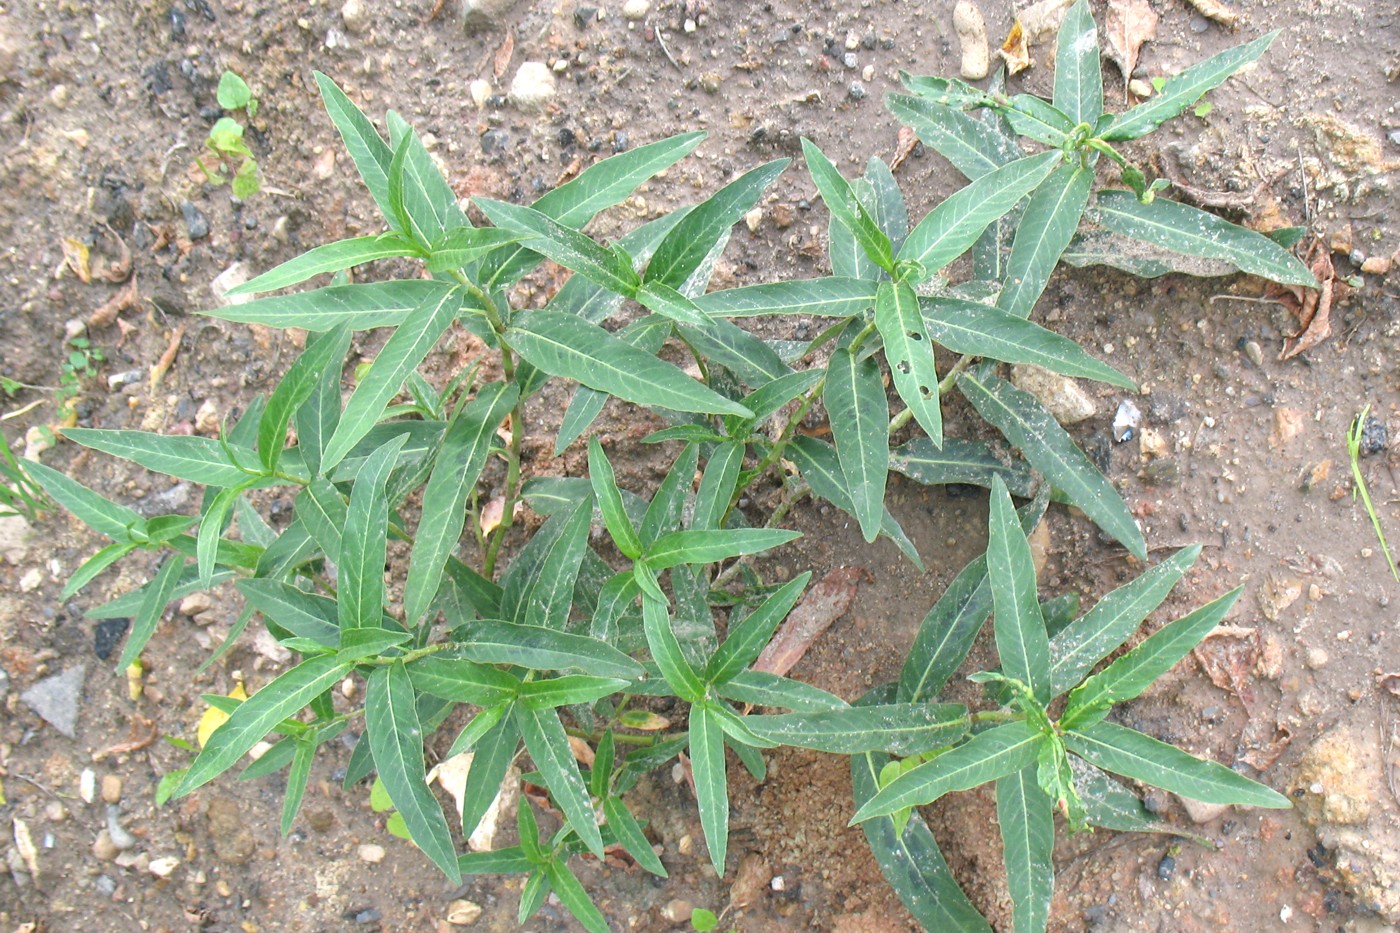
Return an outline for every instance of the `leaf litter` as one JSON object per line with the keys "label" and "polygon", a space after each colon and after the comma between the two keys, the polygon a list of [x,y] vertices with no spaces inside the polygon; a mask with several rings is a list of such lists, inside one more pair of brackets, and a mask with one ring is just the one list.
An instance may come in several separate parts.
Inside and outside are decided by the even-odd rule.
{"label": "leaf litter", "polygon": [[847,566],[834,569],[810,589],[782,624],[774,638],[763,651],[753,666],[754,670],[783,676],[802,658],[814,641],[849,610],[861,582],[873,583],[874,579],[867,568]]}
{"label": "leaf litter", "polygon": [[1156,31],[1160,18],[1146,0],[1110,0],[1107,12],[1104,33],[1107,57],[1117,65],[1125,82],[1130,81],[1136,67],[1142,45],[1155,39]]}

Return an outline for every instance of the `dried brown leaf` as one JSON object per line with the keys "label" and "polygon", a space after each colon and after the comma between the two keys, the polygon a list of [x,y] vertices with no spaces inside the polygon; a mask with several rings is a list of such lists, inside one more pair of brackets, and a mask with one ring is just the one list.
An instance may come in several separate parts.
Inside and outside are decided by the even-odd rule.
{"label": "dried brown leaf", "polygon": [[493,60],[493,73],[496,80],[500,81],[508,69],[514,50],[514,41],[512,33],[507,31],[501,44],[496,51]]}
{"label": "dried brown leaf", "polygon": [[1191,6],[1208,18],[1216,21],[1229,28],[1234,28],[1238,20],[1238,14],[1227,6],[1217,0],[1188,0]]}
{"label": "dried brown leaf", "polygon": [[1014,75],[1029,67],[1031,63],[1028,46],[1023,27],[1019,18],[1014,21],[1006,39],[996,53],[1006,62],[1008,75]]}
{"label": "dried brown leaf", "polygon": [[919,141],[916,134],[912,128],[905,126],[901,126],[898,132],[896,150],[895,154],[890,164],[891,172],[896,171],[913,152]]}
{"label": "dried brown leaf", "polygon": [[136,308],[139,303],[139,292],[136,278],[133,274],[126,286],[90,314],[87,323],[91,327],[99,327],[108,326],[117,321],[121,313]]}
{"label": "dried brown leaf", "polygon": [[1154,40],[1159,17],[1146,0],[1110,0],[1106,17],[1104,34],[1107,57],[1117,65],[1125,82],[1130,80],[1137,63],[1141,47],[1144,43]]}
{"label": "dried brown leaf", "polygon": [[1257,664],[1261,649],[1259,629],[1223,626],[1210,633],[1194,650],[1194,654],[1212,683],[1219,688],[1235,694],[1247,708],[1253,703],[1254,697],[1251,675]]}
{"label": "dried brown leaf", "polygon": [[808,592],[783,623],[772,642],[765,648],[752,669],[783,676],[801,659],[816,638],[847,612],[855,597],[858,584],[863,581],[870,582],[874,579],[867,569],[862,567],[841,567],[831,571]]}
{"label": "dried brown leaf", "polygon": [[61,240],[61,246],[65,264],[85,285],[91,281],[90,263],[90,251],[88,246],[78,239],[70,237],[66,237]]}

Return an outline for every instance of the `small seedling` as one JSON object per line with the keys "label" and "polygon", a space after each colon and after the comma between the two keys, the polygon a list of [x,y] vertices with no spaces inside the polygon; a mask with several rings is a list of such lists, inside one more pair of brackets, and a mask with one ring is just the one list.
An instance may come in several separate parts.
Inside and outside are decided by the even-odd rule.
{"label": "small seedling", "polygon": [[[244,139],[245,126],[235,118],[224,115],[210,129],[204,146],[213,153],[214,161],[212,166],[207,164],[204,157],[197,159],[196,164],[212,184],[220,185],[230,180],[232,193],[243,201],[260,191],[261,181],[256,160]],[[259,105],[246,82],[232,71],[225,71],[221,77],[217,92],[219,105],[226,111],[244,110],[249,120],[255,116]]]}
{"label": "small seedling", "polygon": [[1359,495],[1370,519],[1379,543],[1384,553],[1393,576],[1400,582],[1400,572],[1397,567],[1385,537],[1379,515],[1375,509],[1360,465],[1361,447],[1367,421],[1371,407],[1369,402],[1353,421],[1347,435],[1347,446],[1354,483],[1353,494],[1354,499]]}
{"label": "small seedling", "polygon": [[97,367],[106,360],[101,348],[93,346],[87,337],[75,337],[69,343],[70,350],[61,367],[59,386],[54,390],[54,399],[61,412],[68,409],[81,392],[85,381],[97,376]]}
{"label": "small seedling", "polygon": [[23,461],[15,455],[7,439],[0,433],[0,517],[19,516],[31,525],[37,525],[44,514],[53,508],[53,504],[42,488],[30,475]]}

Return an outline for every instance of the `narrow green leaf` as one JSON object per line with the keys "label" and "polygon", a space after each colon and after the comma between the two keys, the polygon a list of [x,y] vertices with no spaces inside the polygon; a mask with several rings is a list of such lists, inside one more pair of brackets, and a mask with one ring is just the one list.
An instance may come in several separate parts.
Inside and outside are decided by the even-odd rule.
{"label": "narrow green leaf", "polygon": [[1242,586],[1233,590],[1164,627],[1127,653],[1071,691],[1063,719],[1066,729],[1087,721],[1115,704],[1133,699],[1178,663],[1223,619],[1242,591]]}
{"label": "narrow green leaf", "polygon": [[773,715],[749,715],[744,720],[749,729],[776,743],[847,755],[880,751],[899,756],[908,756],[958,742],[967,735],[970,726],[965,707],[958,704],[938,704],[918,703],[857,706],[834,710]]}
{"label": "narrow green leaf", "polygon": [[1050,739],[1024,720],[995,727],[976,735],[964,744],[906,772],[879,791],[858,810],[851,822],[856,823],[875,817],[888,815],[906,807],[925,805],[950,792],[966,790],[1035,765],[1039,744]]}
{"label": "narrow green leaf", "polygon": [[1278,29],[1248,43],[1225,51],[1186,69],[1167,80],[1159,92],[1127,111],[1116,116],[1100,137],[1108,141],[1135,139],[1148,134],[1167,120],[1181,113],[1194,104],[1206,93],[1219,85],[1246,65],[1258,59],[1279,35]]}
{"label": "narrow green leaf", "polygon": [[261,469],[257,454],[251,449],[210,438],[191,436],[170,436],[138,431],[76,428],[64,429],[64,436],[84,446],[132,461],[148,469],[199,484],[214,487],[233,487],[257,476]]}
{"label": "narrow green leaf", "polygon": [[216,569],[215,565],[222,534],[226,527],[234,502],[242,496],[244,490],[241,486],[221,490],[211,499],[201,518],[197,538],[196,557],[200,583],[208,586]]}
{"label": "narrow green leaf", "polygon": [[370,121],[330,78],[319,72],[313,73],[321,93],[325,107],[341,136],[364,183],[387,221],[394,216],[388,205],[388,169],[394,153]]}
{"label": "narrow green leaf", "polygon": [[686,498],[691,487],[699,456],[699,446],[692,443],[683,448],[652,498],[639,529],[639,534],[644,548],[650,547],[664,534],[679,527]]}
{"label": "narrow green leaf", "polygon": [[1085,123],[1094,126],[1103,112],[1103,85],[1097,29],[1087,1],[1080,0],[1069,9],[1058,31],[1056,50],[1053,103],[1056,108],[1066,114],[1073,125]]}
{"label": "narrow green leaf", "polygon": [[624,803],[616,796],[604,796],[603,807],[606,823],[626,851],[641,867],[655,875],[664,878],[669,877],[668,873],[643,832],[641,826]]}
{"label": "narrow green leaf", "polygon": [[1056,634],[1051,641],[1051,687],[1053,696],[1058,696],[1077,684],[1098,662],[1118,648],[1161,603],[1199,556],[1202,547],[1195,545],[1183,549],[1131,581],[1107,594],[1091,610]]}
{"label": "narrow green leaf", "polygon": [[1034,493],[1035,481],[1029,469],[1020,461],[1002,462],[985,443],[945,437],[941,449],[935,447],[928,438],[917,437],[890,452],[890,468],[923,485],[968,484],[990,488],[993,477],[1000,477],[1012,494],[1024,498],[1030,498]]}
{"label": "narrow green leaf", "polygon": [[320,245],[230,290],[227,294],[234,296],[274,291],[301,283],[319,274],[337,272],[380,259],[419,255],[417,247],[392,235],[373,235],[342,240]]}
{"label": "narrow green leaf", "polygon": [[417,625],[428,611],[438,591],[446,562],[460,538],[466,519],[466,503],[484,467],[497,428],[508,415],[518,399],[518,389],[513,384],[493,383],[481,388],[475,398],[450,422],[422,499],[422,514],[432,520],[420,522],[410,559],[404,592],[405,621],[410,625]]}
{"label": "narrow green leaf", "polygon": [[636,300],[648,310],[679,323],[695,325],[704,328],[714,324],[714,320],[684,295],[664,283],[647,281],[635,293]]}
{"label": "narrow green leaf", "polygon": [[[341,414],[341,356],[336,365],[327,366],[308,397],[295,409],[293,417],[297,438],[297,449],[310,475],[314,478],[321,472],[321,459],[326,443],[334,432]],[[320,334],[312,334],[307,344],[308,354],[323,341],[334,340],[334,330]]]}
{"label": "narrow green leaf", "polygon": [[1123,832],[1148,832],[1182,836],[1214,850],[1215,842],[1205,837],[1187,833],[1178,825],[1167,823],[1153,817],[1136,794],[1108,774],[1079,757],[1072,755],[1069,759],[1076,794],[1084,808],[1086,821],[1093,826]]}
{"label": "narrow green leaf", "polygon": [[888,406],[878,366],[872,358],[858,360],[842,347],[831,355],[824,398],[830,420],[835,447],[845,480],[844,485],[866,541],[873,542],[880,531],[889,458],[887,425],[889,420]]}
{"label": "narrow green leaf", "polygon": [[[879,264],[868,255],[862,243],[837,213],[831,212],[828,221],[828,256],[833,275],[875,281],[889,277]],[[872,185],[863,177],[850,182],[850,189],[856,202],[861,205],[874,221],[874,210],[875,194]],[[874,227],[880,229],[876,221]]]}
{"label": "narrow green leaf", "polygon": [[336,647],[339,637],[336,600],[307,593],[289,584],[274,579],[240,579],[236,585],[249,607],[263,614],[270,622],[297,637],[311,640],[329,647]]}
{"label": "narrow green leaf", "polygon": [[870,260],[887,271],[893,272],[892,250],[889,238],[879,227],[864,205],[860,202],[851,186],[826,156],[810,141],[803,137],[801,143],[808,170],[833,218],[837,219],[854,237]]}
{"label": "narrow green leaf", "polygon": [[799,532],[780,529],[764,529],[736,528],[720,530],[682,530],[663,535],[645,549],[643,560],[652,570],[659,571],[685,564],[701,565],[715,563],[735,557],[762,552],[789,542],[801,536]]}
{"label": "narrow green leaf", "polygon": [[589,627],[589,636],[609,644],[616,644],[618,637],[618,623],[628,611],[633,609],[636,598],[639,592],[635,576],[631,573],[624,572],[615,575],[606,582],[600,591],[597,600],[597,606],[590,620]]}
{"label": "narrow green leaf", "polygon": [[510,231],[492,227],[482,228],[463,226],[448,230],[433,244],[425,263],[429,272],[435,273],[456,271],[465,267],[502,246],[517,242],[520,238]]}
{"label": "narrow green leaf", "polygon": [[1002,140],[995,130],[960,109],[916,96],[892,94],[887,96],[886,103],[892,113],[915,131],[921,141],[948,160],[960,172],[969,179],[976,179],[1021,156],[1019,148]]}
{"label": "narrow green leaf", "polygon": [[[258,452],[264,469],[269,472],[275,471],[286,440],[286,429],[293,416],[304,406],[331,372],[338,386],[340,367],[350,344],[351,331],[342,325],[309,343],[303,353],[295,360],[270,397],[258,422],[257,440]],[[306,446],[306,439],[299,438],[299,446]],[[320,438],[313,438],[311,443],[318,443]]]}
{"label": "narrow green leaf", "polygon": [[1146,546],[1141,531],[1118,493],[1062,428],[1035,398],[995,376],[989,376],[983,382],[965,373],[958,376],[959,388],[981,416],[1000,430],[1047,479],[1098,525],[1140,559],[1146,559]]}
{"label": "narrow green leaf", "polygon": [[763,191],[785,170],[791,160],[779,159],[754,168],[728,184],[689,211],[658,246],[646,270],[645,279],[678,289],[699,266],[712,248],[754,205]]}
{"label": "narrow green leaf", "polygon": [[1069,750],[1100,768],[1197,800],[1210,803],[1284,809],[1292,806],[1286,797],[1214,761],[1204,760],[1134,730],[1108,722],[1100,722],[1086,728],[1065,733],[1065,741]]}
{"label": "narrow green leaf", "polygon": [[821,371],[816,369],[793,372],[768,382],[743,399],[743,404],[754,412],[752,419],[739,419],[727,416],[728,429],[731,436],[738,437],[744,435],[744,426],[758,426],[788,403],[815,386],[822,376]]}
{"label": "narrow green leaf", "polygon": [[721,528],[728,511],[729,503],[734,494],[746,450],[743,444],[730,442],[716,445],[708,460],[696,495],[695,504],[690,522],[690,530],[712,530]]}
{"label": "narrow green leaf", "polygon": [[122,673],[138,658],[155,631],[167,605],[172,599],[186,562],[180,555],[170,555],[165,560],[145,593],[140,609],[133,618],[130,630],[116,669],[117,673]]}
{"label": "narrow green leaf", "polygon": [[519,691],[519,704],[530,708],[549,709],[565,706],[586,706],[624,690],[630,686],[630,679],[572,674],[522,682]]}
{"label": "narrow green leaf", "polygon": [[1061,152],[1051,151],[1019,159],[981,176],[934,208],[912,231],[901,249],[898,259],[918,261],[930,276],[950,263],[968,249],[991,223],[1004,214],[1042,182],[1061,158]]}
{"label": "narrow green leaf", "polygon": [[512,712],[513,704],[505,704],[484,711],[478,718],[499,715],[497,721],[472,746],[474,757],[465,788],[462,829],[465,836],[471,835],[498,794],[519,749],[520,737]]}
{"label": "narrow green leaf", "polygon": [[757,706],[784,708],[796,711],[817,712],[843,708],[848,705],[838,697],[816,687],[763,671],[744,670],[724,682],[716,682],[716,691],[725,697],[739,703]]}
{"label": "narrow green leaf", "polygon": [[531,757],[553,799],[578,837],[598,858],[602,858],[603,844],[587,789],[571,751],[567,735],[556,711],[551,708],[537,708],[517,703],[514,708],[514,719]]}
{"label": "narrow green leaf", "polygon": [[995,614],[994,627],[998,656],[1005,674],[1029,686],[1041,704],[1049,703],[1050,695],[1050,662],[1049,643],[1037,596],[1036,577],[1029,541],[1020,524],[1005,485],[994,477],[991,494],[987,561]]}
{"label": "narrow green leaf", "polygon": [[851,317],[869,308],[875,302],[877,283],[863,279],[844,277],[827,277],[747,286],[708,293],[696,299],[696,303],[704,312],[717,317],[750,317],[772,315],[804,314],[816,317]]}
{"label": "narrow green leaf", "polygon": [[455,289],[434,294],[411,312],[390,337],[350,397],[334,432],[328,441],[322,459],[322,469],[327,472],[334,468],[379,421],[388,403],[400,390],[409,373],[416,370],[451,324],[461,306],[461,292]]}
{"label": "narrow green leaf", "polygon": [[351,661],[378,658],[386,652],[407,642],[412,636],[405,631],[375,626],[368,626],[344,630],[341,635],[339,653],[344,660]]}
{"label": "narrow green leaf", "polygon": [[524,854],[521,847],[515,846],[496,850],[464,853],[457,858],[463,875],[521,873],[530,871],[533,864]]}
{"label": "narrow green leaf", "polygon": [[353,330],[395,326],[405,321],[413,310],[445,292],[449,287],[438,281],[413,279],[364,284],[334,285],[295,294],[268,297],[200,312],[205,315],[235,322],[258,324],[279,328],[299,328],[315,332],[329,331],[342,324]]}
{"label": "narrow green leaf", "polygon": [[[857,513],[846,488],[846,480],[835,450],[829,445],[815,438],[799,434],[789,448],[789,456],[811,488],[814,494],[826,500],[854,517]],[[888,509],[884,509],[880,526],[881,533],[894,542],[907,557],[921,570],[923,565],[916,550]]]}
{"label": "narrow green leaf", "polygon": [[339,661],[334,655],[322,655],[308,659],[291,669],[238,705],[228,720],[215,731],[188,770],[174,796],[186,796],[231,767],[283,720],[296,713],[343,678],[352,668],[351,664]]}
{"label": "narrow green leaf", "polygon": [[572,595],[587,544],[593,506],[591,497],[576,504],[572,509],[553,518],[533,537],[515,558],[504,579],[502,613],[511,622],[560,629],[567,620],[572,603]]}
{"label": "narrow green leaf", "polygon": [[[1094,175],[1093,170],[1075,161],[1058,167],[1034,192],[1020,220],[1014,238],[1002,289],[998,297],[998,307],[1020,318],[1027,318],[1042,293],[1059,259],[1072,239],[1089,199]],[[1093,74],[1100,75],[1095,45]]]}
{"label": "narrow green leaf", "polygon": [[670,615],[665,603],[644,594],[642,602],[644,629],[648,645],[654,659],[667,683],[683,700],[699,705],[705,694],[705,686],[686,659],[672,629]]}
{"label": "narrow green leaf", "polygon": [[415,844],[456,884],[462,880],[454,845],[441,807],[426,784],[424,763],[423,732],[416,705],[416,695],[409,675],[401,660],[372,671],[366,685],[365,728],[376,770],[395,807],[402,816]]}
{"label": "narrow green leaf", "polygon": [[512,699],[518,691],[519,681],[511,675],[492,667],[461,658],[434,654],[410,662],[406,666],[414,688],[420,692],[456,702],[469,703],[483,707],[495,707]]}
{"label": "narrow green leaf", "polygon": [[551,628],[489,620],[470,625],[468,641],[461,650],[465,657],[484,664],[507,664],[538,670],[577,670],[586,674],[632,680],[641,677],[645,671],[641,665],[604,641],[587,636],[559,631]]}
{"label": "narrow green leaf", "polygon": [[288,775],[280,824],[282,836],[289,835],[293,827],[308,785],[316,747],[313,741],[300,741],[296,743],[295,752]]}
{"label": "narrow green leaf", "polygon": [[1281,283],[1317,287],[1317,279],[1304,263],[1267,237],[1196,208],[1159,197],[1144,205],[1130,191],[1106,190],[1098,192],[1091,219],[1111,231],[1189,255],[1228,262],[1242,271]]}
{"label": "narrow green leaf", "polygon": [[774,349],[766,342],[726,319],[716,319],[703,328],[682,323],[677,327],[687,342],[711,361],[727,368],[745,385],[760,386],[792,372]]}
{"label": "narrow green leaf", "polygon": [[[401,161],[401,181],[404,211],[410,224],[404,227],[404,232],[412,232],[422,248],[427,249],[447,231],[468,224],[455,193],[445,180],[416,132],[395,111],[389,110],[386,121],[390,137],[390,146],[394,149],[396,161]],[[395,182],[395,165],[391,163],[390,181],[391,191]]]}
{"label": "narrow green leaf", "polygon": [[939,378],[936,369],[933,345],[928,333],[917,295],[907,282],[890,283],[881,283],[876,302],[875,321],[885,345],[884,350],[896,389],[935,448],[942,445],[942,418],[938,392]]}
{"label": "narrow green leaf", "polygon": [[66,581],[60,598],[66,601],[118,560],[135,550],[139,546],[134,543],[117,542],[104,547],[83,563]]}
{"label": "narrow green leaf", "polygon": [[1056,107],[1038,97],[1026,94],[1020,94],[1010,97],[1007,106],[998,109],[1016,133],[1056,149],[1064,146],[1075,125],[1067,115]]}
{"label": "narrow green leaf", "polygon": [[700,819],[712,865],[720,876],[724,875],[729,826],[729,805],[723,732],[709,705],[697,702],[691,708],[689,715],[689,750]]}
{"label": "narrow green leaf", "polygon": [[336,557],[340,555],[342,538],[341,532],[344,527],[347,509],[344,498],[334,484],[323,477],[317,477],[294,499],[294,513],[305,529],[326,555]]}
{"label": "narrow green leaf", "polygon": [[496,226],[512,231],[524,238],[523,243],[534,251],[608,289],[630,297],[636,294],[641,281],[630,264],[619,252],[601,246],[587,236],[532,208],[484,198],[475,198],[474,202]]}
{"label": "narrow green leaf", "polygon": [[133,510],[108,499],[62,473],[36,461],[29,461],[24,467],[49,496],[95,531],[119,543],[133,542],[132,530],[145,534],[146,520]]}
{"label": "narrow green leaf", "polygon": [[590,439],[588,455],[589,478],[605,524],[617,548],[625,557],[636,560],[642,552],[642,544],[623,504],[621,493],[616,483],[614,471],[596,437]]}
{"label": "narrow green leaf", "polygon": [[718,395],[707,387],[684,375],[679,369],[625,343],[601,328],[573,316],[546,309],[517,313],[505,335],[506,342],[532,364],[548,373],[577,381],[587,386],[635,403],[690,412],[751,415],[747,409]]}
{"label": "narrow green leaf", "polygon": [[1043,933],[1046,927],[1054,885],[1054,821],[1051,799],[1038,787],[1035,767],[1027,767],[998,779],[996,786],[997,813],[1009,888],[1013,906],[1013,928],[1016,933]]}
{"label": "narrow green leaf", "polygon": [[909,215],[904,197],[888,165],[880,157],[873,156],[867,161],[864,180],[868,182],[873,195],[871,211],[877,225],[890,239],[892,251],[897,253],[909,231]]}
{"label": "narrow green leaf", "polygon": [[[991,933],[991,928],[972,905],[958,885],[926,823],[916,812],[902,829],[888,816],[863,821],[861,827],[886,879],[914,918],[926,929],[949,933]],[[884,755],[868,754],[851,757],[854,802],[858,809],[877,792],[879,770],[889,759]]]}
{"label": "narrow green leaf", "polygon": [[[603,408],[608,394],[579,384],[566,411],[555,441],[555,455],[559,455],[589,428]],[[615,337],[651,355],[658,353],[673,329],[671,321],[655,314],[633,322],[616,333]]]}
{"label": "narrow green leaf", "polygon": [[725,641],[711,658],[705,670],[704,677],[707,683],[722,684],[730,680],[755,660],[766,646],[777,628],[790,611],[810,580],[812,572],[808,571],[798,576],[773,593],[759,606],[741,621],[732,627]]}
{"label": "narrow green leaf", "polygon": [[562,859],[553,859],[545,863],[544,870],[554,893],[569,912],[589,933],[611,933],[611,928],[578,879],[568,868]]}
{"label": "narrow green leaf", "polygon": [[342,631],[359,627],[379,626],[385,600],[384,571],[387,543],[388,504],[384,494],[385,484],[402,444],[401,436],[386,443],[369,458],[352,488],[337,565],[339,572],[337,600],[339,625]]}

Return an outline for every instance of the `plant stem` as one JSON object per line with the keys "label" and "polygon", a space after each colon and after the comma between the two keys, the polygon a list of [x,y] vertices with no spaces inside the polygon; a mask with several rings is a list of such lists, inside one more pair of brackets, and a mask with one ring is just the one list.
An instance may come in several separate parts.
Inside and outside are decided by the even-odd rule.
{"label": "plant stem", "polygon": [[1025,720],[1025,714],[1010,710],[993,710],[970,713],[972,723],[1005,723]]}
{"label": "plant stem", "polygon": [[[783,499],[766,521],[764,527],[769,528],[777,527],[786,516],[794,505],[806,498],[811,492],[810,487],[804,485],[801,489],[790,495],[784,495]],[[722,587],[732,580],[739,570],[754,554],[741,557],[719,574],[711,585],[711,589],[717,589]]]}

